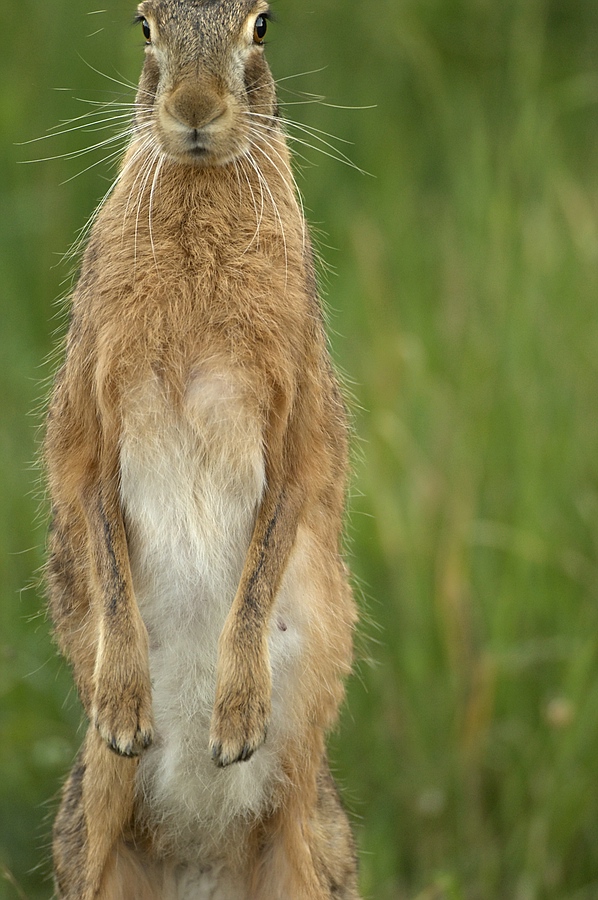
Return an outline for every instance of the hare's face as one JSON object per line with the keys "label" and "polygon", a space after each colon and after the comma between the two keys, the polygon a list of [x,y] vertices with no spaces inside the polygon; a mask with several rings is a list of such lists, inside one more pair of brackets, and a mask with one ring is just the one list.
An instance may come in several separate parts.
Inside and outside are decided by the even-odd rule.
{"label": "hare's face", "polygon": [[263,54],[262,44],[267,25],[268,7],[264,0],[143,0],[137,10],[147,44],[146,58],[138,93],[138,120],[148,128],[161,151],[178,162],[206,166],[223,165],[242,155],[251,147],[252,115],[271,116],[277,111],[274,84]]}

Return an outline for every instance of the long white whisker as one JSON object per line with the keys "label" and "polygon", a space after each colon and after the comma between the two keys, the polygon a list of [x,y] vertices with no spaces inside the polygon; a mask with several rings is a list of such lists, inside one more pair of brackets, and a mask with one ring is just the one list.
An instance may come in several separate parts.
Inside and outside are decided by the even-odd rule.
{"label": "long white whisker", "polygon": [[113,181],[99,203],[93,211],[85,223],[79,231],[78,236],[64,256],[65,259],[72,259],[77,256],[85,243],[92,228],[98,216],[101,209],[113,190],[119,179],[121,172]]}
{"label": "long white whisker", "polygon": [[305,212],[303,203],[303,199],[293,172],[286,160],[272,142],[262,138],[268,149],[276,155],[284,168],[290,180],[290,185],[285,176],[278,166],[274,161],[258,142],[252,141],[253,148],[263,154],[273,167],[280,177],[283,182],[287,185],[301,219],[302,235],[302,249],[305,250],[306,235],[305,226]]}
{"label": "long white whisker", "polygon": [[280,86],[280,89],[285,92],[305,99],[298,101],[289,101],[279,97],[279,102],[281,106],[319,104],[328,108],[353,111],[367,110],[377,108],[376,104],[360,105],[353,105],[335,104],[327,101],[325,95],[317,94],[310,92],[294,90],[284,86]]}
{"label": "long white whisker", "polygon": [[[134,99],[130,100],[125,100],[123,94],[123,99],[117,100],[93,100],[89,98],[81,97],[73,97],[77,102],[97,107],[129,108],[134,109],[138,102]],[[94,113],[91,111],[83,115],[88,115]]]}
{"label": "long white whisker", "polygon": [[[134,108],[137,102],[135,98],[129,99],[125,99],[125,95],[119,95],[122,99],[114,100],[94,100],[90,98],[76,96],[73,98],[76,102],[99,108]],[[83,115],[93,114],[93,110],[92,110]]]}
{"label": "long white whisker", "polygon": [[[122,235],[124,240],[124,231],[133,196],[135,192],[138,183],[145,173],[143,166],[141,166],[138,171],[131,185],[127,199],[123,216]],[[129,162],[129,168],[132,168],[139,158],[146,154],[146,151],[152,151],[152,141],[150,137],[146,137],[136,149],[133,154]],[[151,160],[151,153],[149,157]]]}
{"label": "long white whisker", "polygon": [[[120,156],[125,152],[126,146],[120,146],[114,151],[94,162],[85,168],[79,171],[62,182],[64,184],[68,183],[78,177],[96,167],[118,158]],[[133,129],[130,135],[128,132],[122,133],[119,137],[127,139],[136,135],[139,129]]]}
{"label": "long white whisker", "polygon": [[89,171],[95,168],[118,158],[124,153],[125,148],[121,145],[115,150],[98,160],[97,160],[68,178],[64,180],[61,184],[67,184],[77,178]]}
{"label": "long white whisker", "polygon": [[[286,118],[246,111],[247,115],[265,121],[252,125],[265,133],[271,133],[271,124],[283,128],[289,141],[321,153],[358,171],[362,174],[369,175],[371,174],[357,165],[336,145],[325,139],[325,136],[345,144],[350,142],[316,128]],[[319,142],[333,152],[329,152],[321,147],[302,139],[291,132],[289,128],[295,128],[306,137]],[[309,159],[294,149],[294,156],[299,157],[310,163]]]}
{"label": "long white whisker", "polygon": [[135,221],[134,244],[134,262],[135,268],[137,261],[138,231],[142,206],[146,188],[152,173],[152,169],[157,163],[161,154],[159,150],[154,149],[142,183],[137,204],[137,208]]}
{"label": "long white whisker", "polygon": [[148,215],[150,242],[152,250],[152,254],[157,271],[158,269],[153,234],[152,218],[154,195],[156,187],[165,158],[164,154],[160,152],[154,174],[150,191]]}
{"label": "long white whisker", "polygon": [[74,159],[79,158],[92,152],[101,149],[131,136],[134,132],[134,128],[129,128],[124,131],[84,148],[77,150],[42,158],[31,160],[24,160],[20,162],[23,164],[28,164],[52,161],[60,159]]}
{"label": "long white whisker", "polygon": [[302,141],[294,135],[289,133],[289,139],[298,143],[303,143],[303,145],[319,151],[326,155],[328,155],[349,166],[363,172],[342,150],[322,136],[326,132],[317,133],[317,130],[292,121],[283,120],[287,126],[295,128],[308,137],[318,142],[333,152],[333,154],[328,153],[320,147]]}
{"label": "long white whisker", "polygon": [[109,75],[96,68],[86,60],[80,56],[84,64],[94,72],[99,75],[122,87],[124,87],[128,90],[133,89],[149,96],[153,100],[155,99],[155,95],[151,92],[142,89],[133,83],[126,80],[120,80]]}
{"label": "long white whisker", "polygon": [[[265,125],[262,123],[254,123],[252,126],[253,129],[258,131],[262,137],[262,139],[265,139],[272,134],[272,130],[270,126]],[[295,147],[293,147],[292,160],[294,162],[301,160],[310,165],[313,165],[313,160],[302,153]],[[293,138],[282,127],[284,123],[279,119],[279,126],[286,139],[290,142]]]}
{"label": "long white whisker", "polygon": [[324,71],[329,67],[325,66],[312,70],[308,70],[304,72],[289,75],[276,79],[276,84],[277,86],[286,81],[297,78],[302,77],[313,74],[318,74]]}
{"label": "long white whisker", "polygon": [[[77,131],[82,131],[89,132],[100,131],[111,127],[113,123],[126,119],[132,118],[130,112],[102,118],[100,118],[88,121],[67,127],[59,131],[50,129],[48,133],[22,142],[18,142],[17,146],[24,146]],[[77,120],[71,120],[72,123]]]}
{"label": "long white whisker", "polygon": [[[128,171],[144,148],[143,144],[142,147],[134,153],[132,157],[117,174],[110,186],[99,203],[90,216],[85,224],[80,230],[77,239],[69,249],[65,255],[65,259],[72,259],[78,254],[87,238],[100,212],[106,201],[116,186]],[[144,143],[150,143],[147,138]]]}
{"label": "long white whisker", "polygon": [[322,99],[322,100],[314,98],[313,100],[299,101],[281,101],[281,106],[296,105],[307,105],[311,103],[318,103],[327,108],[351,111],[359,111],[376,109],[378,104],[358,105],[360,106],[352,105],[334,104]]}
{"label": "long white whisker", "polygon": [[[320,137],[308,133],[307,136],[313,138],[313,140],[319,141],[334,152],[330,152],[295,135],[287,132],[287,137],[289,141],[320,153],[357,171],[365,175],[371,176],[371,174],[357,165],[337,147]],[[286,124],[285,120],[281,120],[282,124]],[[268,126],[262,126],[264,129]]]}
{"label": "long white whisker", "polygon": [[[264,140],[272,134],[272,127],[261,123],[252,123],[252,129],[258,131]],[[292,160],[296,161],[300,159],[311,165],[313,161],[293,147]],[[278,119],[279,127],[287,140],[291,140],[293,138],[283,129],[283,120]]]}
{"label": "long white whisker", "polygon": [[237,158],[235,158],[231,161],[234,167],[237,184],[238,189],[239,201],[239,205],[241,205],[243,198],[242,190],[241,185],[239,173],[239,166]]}
{"label": "long white whisker", "polygon": [[255,194],[248,174],[244,167],[240,165],[245,157],[244,157],[238,161],[248,186],[252,199],[256,221],[256,229],[249,243],[245,249],[244,254],[248,252],[254,241],[259,245],[259,233],[263,219],[264,207],[264,192],[260,181],[258,177],[258,184],[260,189],[261,207],[258,215],[258,212]]}
{"label": "long white whisker", "polygon": [[275,122],[283,123],[287,127],[295,127],[304,131],[320,135],[345,144],[353,145],[353,142],[304,123],[300,123],[286,117],[278,117],[271,115],[262,114],[251,111],[247,111],[249,115]]}
{"label": "long white whisker", "polygon": [[274,197],[266,179],[261,171],[258,163],[251,151],[247,151],[245,157],[250,163],[255,171],[260,183],[265,189],[269,197],[276,217],[280,228],[281,237],[283,242],[284,255],[285,259],[285,289],[288,278],[288,253],[286,237],[283,222]]}
{"label": "long white whisker", "polygon": [[313,95],[311,96],[307,95],[305,100],[286,100],[282,98],[279,98],[279,104],[282,109],[285,109],[290,106],[300,105],[304,106],[311,105],[325,105],[325,96]]}

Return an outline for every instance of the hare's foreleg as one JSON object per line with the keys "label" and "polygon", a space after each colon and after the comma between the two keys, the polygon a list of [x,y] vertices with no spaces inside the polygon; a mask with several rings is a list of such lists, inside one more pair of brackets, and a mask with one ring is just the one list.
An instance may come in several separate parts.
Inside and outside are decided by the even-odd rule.
{"label": "hare's foreleg", "polygon": [[125,533],[118,499],[111,490],[93,482],[78,491],[79,502],[56,503],[50,544],[51,554],[47,571],[50,590],[50,601],[57,640],[72,664],[79,693],[87,714],[110,748],[123,756],[138,755],[152,740],[152,723],[147,634],[133,593]]}
{"label": "hare's foreleg", "polygon": [[95,688],[92,705],[92,720],[103,739],[112,750],[125,757],[137,755],[152,742],[152,716],[147,633],[137,606],[133,591],[126,538],[117,490],[110,480],[87,492],[86,504],[89,527],[89,540],[97,598],[97,611],[99,632],[94,677]]}
{"label": "hare's foreleg", "polygon": [[[152,739],[151,703],[147,633],[135,600],[119,494],[120,440],[116,415],[106,416],[107,424],[100,428],[100,412],[92,400],[98,391],[90,376],[90,366],[77,356],[93,357],[93,348],[81,346],[59,378],[50,409],[45,449],[54,509],[54,524],[51,541],[52,554],[48,570],[52,611],[57,639],[71,662],[85,710],[110,748],[124,756],[138,754]],[[113,412],[117,408],[116,389],[104,390],[104,407]]]}
{"label": "hare's foreleg", "polygon": [[271,712],[272,681],[268,645],[268,628],[273,605],[296,538],[299,520],[305,501],[305,489],[297,475],[297,462],[304,445],[300,438],[298,416],[291,412],[290,396],[280,389],[264,437],[266,472],[266,488],[260,505],[238,588],[219,640],[216,693],[210,732],[210,746],[213,758],[220,767],[248,759],[265,740]]}
{"label": "hare's foreleg", "polygon": [[213,759],[221,766],[248,759],[265,739],[271,711],[271,675],[267,637],[271,609],[296,537],[299,514],[303,499],[300,491],[290,486],[284,489],[268,489],[258,514],[239,587],[219,640],[218,672],[216,696],[211,725],[210,743]]}

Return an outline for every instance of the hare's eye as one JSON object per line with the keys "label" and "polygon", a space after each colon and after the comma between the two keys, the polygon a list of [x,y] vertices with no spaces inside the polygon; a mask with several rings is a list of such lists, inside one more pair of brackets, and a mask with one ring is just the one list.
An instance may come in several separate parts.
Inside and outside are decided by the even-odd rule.
{"label": "hare's eye", "polygon": [[262,44],[266,35],[267,29],[267,19],[265,15],[259,15],[255,22],[254,29],[254,43],[258,44]]}
{"label": "hare's eye", "polygon": [[151,30],[149,24],[146,19],[142,17],[140,20],[142,28],[142,32],[147,44],[151,43]]}

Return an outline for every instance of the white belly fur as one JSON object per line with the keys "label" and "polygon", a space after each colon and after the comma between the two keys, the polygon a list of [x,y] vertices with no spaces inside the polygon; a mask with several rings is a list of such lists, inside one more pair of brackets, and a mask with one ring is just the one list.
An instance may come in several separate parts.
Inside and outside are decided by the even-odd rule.
{"label": "white belly fur", "polygon": [[[169,839],[192,864],[203,865],[201,845],[216,845],[236,818],[260,813],[269,803],[273,788],[283,777],[279,761],[280,744],[288,725],[292,686],[296,682],[303,630],[291,590],[281,590],[272,624],[270,646],[274,688],[273,715],[266,744],[247,762],[219,770],[210,758],[208,743],[209,724],[214,697],[218,639],[237,588],[258,507],[265,484],[262,439],[258,416],[249,412],[239,383],[231,375],[199,373],[187,393],[183,412],[177,412],[157,379],[128,401],[121,450],[121,495],[127,528],[133,580],[137,601],[149,635],[155,733],[154,743],[141,759],[137,784],[142,804],[168,831]],[[277,627],[282,618],[286,629]],[[175,896],[188,896],[184,889]]]}

